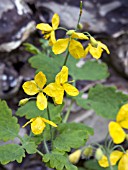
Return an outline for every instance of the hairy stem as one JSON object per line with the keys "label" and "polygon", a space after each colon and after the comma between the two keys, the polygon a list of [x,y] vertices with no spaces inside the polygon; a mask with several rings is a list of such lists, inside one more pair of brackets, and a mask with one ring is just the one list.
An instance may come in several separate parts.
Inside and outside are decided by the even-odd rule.
{"label": "hairy stem", "polygon": [[37,149],[36,150],[36,151],[39,155],[43,157],[45,155]]}
{"label": "hairy stem", "polygon": [[70,113],[72,107],[73,101],[72,101],[69,107],[65,116],[63,120],[63,123],[66,123],[69,117]]}
{"label": "hairy stem", "polygon": [[[51,124],[50,126],[49,124],[50,128],[51,140],[51,145],[52,147],[53,140],[53,136]],[[50,113],[49,106],[47,106],[47,109],[48,119],[51,121]]]}

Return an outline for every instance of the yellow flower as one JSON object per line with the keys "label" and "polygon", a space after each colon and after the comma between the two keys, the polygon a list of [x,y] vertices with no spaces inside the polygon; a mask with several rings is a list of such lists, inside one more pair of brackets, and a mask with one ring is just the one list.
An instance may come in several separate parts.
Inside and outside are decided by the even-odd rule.
{"label": "yellow flower", "polygon": [[63,101],[64,91],[66,91],[66,93],[72,96],[77,96],[79,93],[79,91],[73,86],[67,82],[68,80],[68,68],[65,66],[63,66],[61,71],[56,75],[55,82],[53,83],[51,83],[48,85],[47,86],[44,90],[44,91],[48,96],[53,97],[55,103],[58,104],[62,104]]}
{"label": "yellow flower", "polygon": [[24,92],[29,95],[34,95],[38,93],[37,98],[37,103],[36,101],[37,107],[41,110],[45,110],[43,109],[47,108],[47,99],[45,95],[43,93],[43,88],[46,83],[47,80],[45,75],[41,72],[39,72],[39,73],[35,75],[34,80],[28,81],[24,83],[22,87],[23,87]]}
{"label": "yellow flower", "polygon": [[[110,155],[110,161],[112,166],[116,165],[116,164],[119,160],[118,166],[118,170],[127,170],[128,168],[128,150],[124,153],[120,151],[114,150],[116,151],[113,151]],[[107,157],[104,155],[103,155],[102,159],[98,161],[98,162],[101,167],[105,167],[103,168],[109,167],[109,165]]]}
{"label": "yellow flower", "polygon": [[90,37],[90,43],[89,43],[87,48],[85,50],[85,57],[90,51],[90,53],[94,58],[99,59],[101,57],[103,50],[103,49],[108,53],[106,54],[110,54],[110,52],[106,45],[100,42],[101,41],[97,41],[92,37]]}
{"label": "yellow flower", "polygon": [[114,143],[116,144],[120,144],[121,143],[125,140],[126,136],[126,134],[124,130],[122,128],[128,129],[128,104],[126,104],[122,106],[118,113],[116,118],[116,122],[113,122],[113,121],[109,123],[109,133],[112,138]]}
{"label": "yellow flower", "polygon": [[44,38],[47,39],[49,39],[49,45],[53,46],[52,45],[56,42],[55,34],[55,30],[58,28],[60,20],[59,17],[59,15],[55,13],[52,18],[52,26],[48,25],[50,24],[43,23],[37,24],[36,28],[42,31],[42,34],[44,34]]}
{"label": "yellow flower", "polygon": [[69,52],[74,58],[79,59],[85,56],[85,52],[83,47],[81,43],[74,39],[83,39],[88,40],[88,37],[82,33],[79,33],[73,32],[69,38],[61,39],[57,40],[56,43],[55,42],[52,48],[52,52],[53,50],[54,54],[60,54],[66,51],[67,47],[69,51]]}
{"label": "yellow flower", "polygon": [[30,121],[29,121],[24,125],[22,126],[23,128],[29,124],[30,122],[31,124],[31,129],[34,134],[37,135],[41,134],[46,126],[45,123],[47,123],[55,127],[56,127],[58,126],[54,123],[53,122],[41,117],[38,117],[30,119]]}
{"label": "yellow flower", "polygon": [[[110,155],[110,161],[112,166],[116,165],[116,164],[121,157],[122,157],[123,153],[123,152],[117,150],[113,151]],[[109,167],[109,165],[107,157],[104,155],[102,157],[98,162],[100,166],[105,168],[108,167]]]}

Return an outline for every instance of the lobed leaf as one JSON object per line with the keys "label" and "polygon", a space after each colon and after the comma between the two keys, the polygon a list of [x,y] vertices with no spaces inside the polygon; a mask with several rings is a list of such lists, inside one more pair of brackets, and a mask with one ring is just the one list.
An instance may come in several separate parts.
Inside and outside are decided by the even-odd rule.
{"label": "lobed leaf", "polygon": [[16,160],[19,164],[20,162],[21,164],[23,157],[25,157],[25,152],[23,148],[19,145],[15,144],[5,144],[7,145],[0,146],[0,163],[2,164],[6,164],[8,163]]}
{"label": "lobed leaf", "polygon": [[70,148],[74,148],[76,149],[84,145],[87,140],[89,136],[93,134],[93,129],[81,123],[63,123],[65,124],[61,124],[58,126],[58,130],[60,134],[57,136],[53,143],[54,144],[54,148],[57,150],[62,151],[66,151],[68,152],[72,149]]}
{"label": "lobed leaf", "polygon": [[123,104],[128,101],[128,95],[124,94],[121,92],[117,91],[116,87],[107,87],[99,84],[94,87],[90,89],[88,96],[87,102],[90,108],[94,110],[97,114],[109,119],[116,119],[116,114],[117,116],[118,111]]}
{"label": "lobed leaf", "polygon": [[18,136],[19,130],[19,124],[17,122],[17,118],[13,116],[12,115],[11,109],[8,107],[5,101],[0,100],[0,140],[6,141],[9,140],[13,140],[14,138]]}
{"label": "lobed leaf", "polygon": [[23,148],[25,149],[28,154],[32,154],[36,153],[37,146],[31,137],[30,137],[26,135],[22,138],[21,144],[22,143]]}
{"label": "lobed leaf", "polygon": [[47,153],[49,154],[45,154],[43,158],[43,161],[47,163],[49,163],[47,164],[51,167],[49,168],[56,168],[56,170],[64,170],[62,169],[69,170],[77,170],[77,167],[71,164],[66,156],[62,155],[58,153]]}

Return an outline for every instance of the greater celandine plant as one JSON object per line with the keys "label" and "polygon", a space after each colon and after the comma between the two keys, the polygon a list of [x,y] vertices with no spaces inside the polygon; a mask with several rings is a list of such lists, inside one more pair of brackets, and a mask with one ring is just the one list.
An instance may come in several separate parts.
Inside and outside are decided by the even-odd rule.
{"label": "greater celandine plant", "polygon": [[[7,141],[13,140],[14,138],[18,137],[20,141],[20,145],[13,142],[10,144],[5,144],[0,146],[0,163],[5,164],[14,161],[21,163],[26,153],[31,154],[37,153],[42,157],[42,161],[49,167],[58,170],[77,170],[77,166],[73,165],[77,163],[82,155],[90,157],[93,153],[93,146],[85,146],[86,143],[90,135],[93,135],[93,129],[81,123],[67,122],[73,103],[75,102],[84,109],[93,109],[97,111],[99,104],[101,109],[105,107],[102,104],[111,105],[114,101],[117,107],[116,110],[128,100],[128,96],[119,93],[112,87],[106,87],[99,85],[89,91],[89,96],[87,101],[82,98],[83,91],[79,91],[75,86],[75,80],[100,80],[105,78],[108,76],[107,65],[97,61],[101,56],[104,49],[108,54],[110,53],[106,45],[97,40],[87,32],[79,33],[80,24],[80,20],[82,13],[82,2],[80,2],[80,12],[76,29],[72,30],[68,30],[65,28],[59,26],[60,19],[58,14],[54,14],[52,18],[52,26],[46,23],[37,24],[36,28],[42,31],[44,39],[48,40],[51,51],[48,46],[48,52],[41,51],[31,44],[26,44],[27,50],[36,55],[29,60],[32,67],[37,69],[36,71],[34,79],[26,82],[22,86],[25,93],[31,97],[20,100],[18,109],[16,115],[21,117],[25,116],[25,118],[29,120],[21,127],[23,128],[30,124],[31,126],[30,134],[22,137],[19,133],[20,127],[15,116],[12,116],[11,110],[10,110],[5,101],[0,101],[0,140]],[[119,170],[126,170],[126,166],[128,154],[121,145],[117,146],[123,150],[115,150],[116,146],[110,150],[111,142],[108,147],[97,145],[101,147],[96,153],[96,158],[98,158],[100,166],[104,167],[108,167],[112,170],[112,166],[116,164],[119,160]],[[110,122],[109,127],[109,131],[114,143],[119,144],[124,141],[127,136],[122,128],[128,128],[128,103],[122,107],[117,116],[116,122]],[[89,52],[96,61],[87,61],[82,68],[78,68],[76,65],[79,60],[86,57]],[[63,38],[56,40],[56,30],[59,29],[65,30],[66,38]],[[64,112],[65,100],[67,96],[71,102],[66,113]],[[84,47],[79,40],[89,41],[87,47]],[[107,97],[107,104],[105,102],[100,104],[100,101],[105,91],[104,101]],[[108,102],[109,94],[115,96],[110,98],[112,101]],[[70,82],[69,80],[69,75],[73,78]],[[66,52],[66,56],[61,55],[65,52]],[[113,118],[114,116],[109,116],[109,118]],[[72,153],[70,152],[76,150]]]}

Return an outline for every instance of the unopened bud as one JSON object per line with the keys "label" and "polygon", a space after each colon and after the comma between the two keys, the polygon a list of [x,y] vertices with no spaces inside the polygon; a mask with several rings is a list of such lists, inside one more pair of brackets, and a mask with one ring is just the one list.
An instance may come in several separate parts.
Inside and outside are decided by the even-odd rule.
{"label": "unopened bud", "polygon": [[93,154],[93,148],[90,146],[89,146],[85,148],[83,152],[83,155],[87,158],[91,157]]}
{"label": "unopened bud", "polygon": [[104,154],[103,153],[102,149],[100,148],[98,148],[95,153],[95,158],[98,160],[100,160]]}
{"label": "unopened bud", "polygon": [[94,37],[91,36],[90,38],[90,42],[93,47],[97,47],[98,46],[98,42],[96,41]]}
{"label": "unopened bud", "polygon": [[75,164],[79,161],[81,154],[81,150],[76,150],[76,151],[70,154],[69,157],[69,161],[74,164]]}
{"label": "unopened bud", "polygon": [[78,29],[81,30],[83,29],[83,26],[80,22],[77,26]]}
{"label": "unopened bud", "polygon": [[66,35],[67,35],[71,36],[73,32],[74,34],[75,30],[70,30],[68,31],[67,31]]}
{"label": "unopened bud", "polygon": [[19,106],[22,106],[26,104],[29,100],[29,98],[26,98],[19,101]]}

